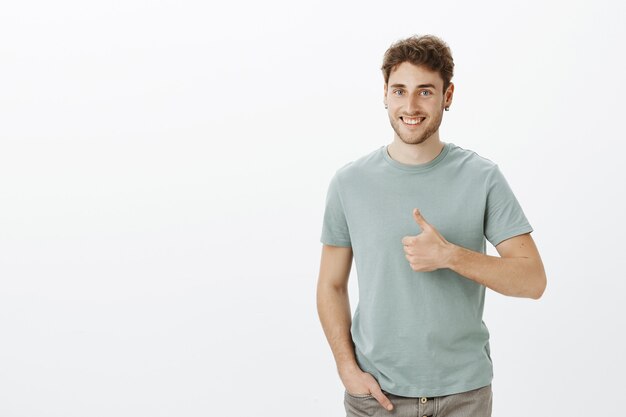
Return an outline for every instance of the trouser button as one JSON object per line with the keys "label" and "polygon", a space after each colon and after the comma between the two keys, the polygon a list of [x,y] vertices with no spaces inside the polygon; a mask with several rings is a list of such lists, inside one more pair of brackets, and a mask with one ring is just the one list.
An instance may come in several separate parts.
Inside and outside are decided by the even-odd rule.
{"label": "trouser button", "polygon": [[427,401],[427,397],[421,397],[421,403],[426,403]]}

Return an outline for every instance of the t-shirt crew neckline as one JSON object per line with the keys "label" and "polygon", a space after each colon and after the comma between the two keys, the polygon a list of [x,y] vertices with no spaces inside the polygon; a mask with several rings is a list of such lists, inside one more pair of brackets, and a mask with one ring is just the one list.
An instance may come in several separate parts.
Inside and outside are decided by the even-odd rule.
{"label": "t-shirt crew neckline", "polygon": [[444,146],[440,152],[435,158],[428,162],[420,164],[408,164],[402,163],[393,159],[389,154],[387,148],[388,144],[381,147],[381,153],[383,154],[383,158],[393,167],[404,171],[411,172],[421,172],[426,171],[432,168],[445,158],[451,146],[451,142],[444,142]]}

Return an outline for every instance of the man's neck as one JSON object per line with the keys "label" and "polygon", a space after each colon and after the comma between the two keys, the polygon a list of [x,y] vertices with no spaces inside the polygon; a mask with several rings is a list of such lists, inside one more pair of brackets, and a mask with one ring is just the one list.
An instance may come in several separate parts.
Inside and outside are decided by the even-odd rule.
{"label": "man's neck", "polygon": [[424,164],[436,158],[441,152],[445,144],[440,140],[438,136],[433,136],[419,144],[406,144],[398,138],[394,136],[394,141],[388,145],[386,150],[391,158],[401,163],[412,165],[420,164]]}

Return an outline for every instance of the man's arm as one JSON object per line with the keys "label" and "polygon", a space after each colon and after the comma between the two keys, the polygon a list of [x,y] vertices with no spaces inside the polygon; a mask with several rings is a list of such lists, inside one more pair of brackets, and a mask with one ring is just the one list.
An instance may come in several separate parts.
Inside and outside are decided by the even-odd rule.
{"label": "man's arm", "polygon": [[339,375],[348,393],[355,394],[371,394],[386,410],[391,410],[394,406],[383,393],[376,379],[370,374],[361,370],[356,361],[353,343],[350,330],[352,320],[347,285],[351,268],[353,255],[352,247],[344,247],[334,246],[323,244],[320,271],[317,288],[317,309],[324,332],[329,343],[335,359]]}
{"label": "man's arm", "polygon": [[541,297],[546,287],[546,276],[542,261],[530,233],[522,234],[502,241],[496,247],[501,257],[491,256],[470,250],[447,241],[436,228],[428,223],[419,210],[415,207],[413,214],[415,220],[423,231],[416,236],[405,236],[402,240],[406,257],[412,269],[416,271],[431,271],[441,268],[448,268],[472,280],[504,295],[537,299]]}
{"label": "man's arm", "polygon": [[529,232],[508,239],[498,244],[496,248],[501,257],[492,256],[473,251],[463,247],[450,243],[448,262],[446,266],[459,274],[502,294],[510,296],[538,299],[542,296],[547,284],[546,274],[538,250]]}
{"label": "man's arm", "polygon": [[354,369],[358,367],[355,357],[353,343],[350,332],[351,320],[351,312],[348,293],[348,282],[353,256],[352,248],[327,245],[323,245],[321,259],[320,270],[317,287],[317,310],[324,332],[329,343],[339,371]]}

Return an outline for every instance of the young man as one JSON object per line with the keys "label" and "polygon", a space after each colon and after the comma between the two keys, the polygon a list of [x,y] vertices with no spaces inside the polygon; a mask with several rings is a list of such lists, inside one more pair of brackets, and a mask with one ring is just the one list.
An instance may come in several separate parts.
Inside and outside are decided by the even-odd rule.
{"label": "young man", "polygon": [[[471,151],[440,139],[438,130],[444,113],[451,105],[454,87],[451,81],[454,65],[449,47],[438,37],[428,35],[399,40],[385,52],[382,68],[384,79],[384,102],[394,134],[393,142],[339,168],[329,183],[321,237],[323,245],[317,292],[318,313],[345,388],[344,405],[348,416],[385,415],[395,408],[398,415],[450,417],[470,416],[491,417],[493,373],[488,330],[482,319],[486,286],[506,296],[540,298],[546,286],[546,276],[539,253],[530,234],[533,230],[497,164]],[[358,275],[359,301],[352,321],[347,288],[353,257]],[[495,246],[500,256],[486,256],[485,238]]]}

